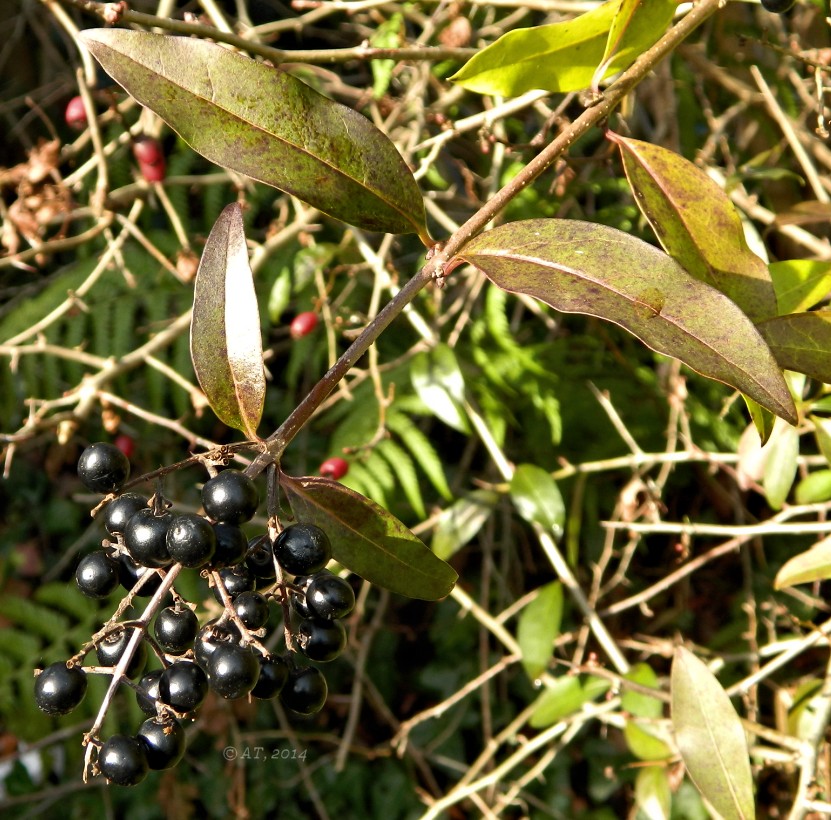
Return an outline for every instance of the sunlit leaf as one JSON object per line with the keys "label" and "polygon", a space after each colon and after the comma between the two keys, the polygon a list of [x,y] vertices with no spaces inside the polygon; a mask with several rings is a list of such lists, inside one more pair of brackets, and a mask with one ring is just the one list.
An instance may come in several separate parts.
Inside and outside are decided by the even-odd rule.
{"label": "sunlit leaf", "polygon": [[565,504],[557,484],[547,471],[533,464],[522,464],[517,467],[511,479],[510,490],[512,500],[520,515],[528,521],[536,523],[555,534],[560,535],[565,519]]}
{"label": "sunlit leaf", "polygon": [[814,425],[814,436],[821,453],[829,464],[831,464],[831,419],[811,414],[810,418]]}
{"label": "sunlit leaf", "polygon": [[795,499],[797,504],[807,504],[820,503],[831,499],[831,469],[824,469],[811,473],[803,479],[796,485],[795,492]]}
{"label": "sunlit leaf", "polygon": [[561,311],[584,313],[612,321],[633,333],[652,349],[678,359],[700,373],[733,386],[779,416],[794,424],[797,418],[795,405],[782,373],[768,347],[748,317],[724,294],[686,273],[676,262],[658,249],[630,235],[604,225],[573,220],[543,219],[505,224],[472,239],[458,255],[484,272],[489,279],[505,290],[530,295]]}
{"label": "sunlit leaf", "polygon": [[391,141],[364,116],[324,96],[290,74],[206,40],[119,29],[91,29],[81,34],[84,43],[107,71],[130,94],[165,120],[193,149],[211,161],[296,196],[336,218],[368,230],[401,233],[416,232],[427,242],[422,196],[411,172]]}
{"label": "sunlit leaf", "polygon": [[758,404],[747,396],[742,396],[749,411],[751,418],[758,433],[761,445],[767,442],[772,432],[776,417],[768,410]]}
{"label": "sunlit leaf", "polygon": [[781,368],[805,374],[824,383],[831,383],[831,309],[793,314],[777,317],[758,324],[759,331],[769,346]]}
{"label": "sunlit leaf", "polygon": [[190,340],[192,361],[197,378],[212,409],[224,423],[241,431],[253,439],[263,411],[266,384],[264,372],[259,313],[244,233],[241,208],[235,202],[223,210],[210,233],[202,254],[194,286],[194,301]]}
{"label": "sunlit leaf", "polygon": [[432,550],[439,558],[446,559],[450,557],[476,536],[480,529],[492,514],[499,497],[497,493],[489,490],[473,490],[466,496],[458,500],[441,512],[432,538]]}
{"label": "sunlit leaf", "polygon": [[811,583],[831,578],[831,537],[827,537],[816,544],[810,549],[791,558],[781,567],[774,581],[774,589],[781,589],[803,583]]}
{"label": "sunlit leaf", "polygon": [[559,635],[563,608],[563,595],[561,582],[554,581],[540,588],[536,596],[520,613],[517,630],[517,641],[522,651],[522,663],[528,677],[534,682],[546,670],[552,657],[554,639]]}
{"label": "sunlit leaf", "polygon": [[346,568],[372,583],[407,597],[431,600],[443,598],[451,591],[457,579],[457,573],[429,549],[393,515],[375,503],[336,481],[319,477],[293,478],[283,474],[280,483],[298,520],[317,525],[327,532],[332,543],[333,557]]}
{"label": "sunlit leaf", "polygon": [[764,472],[762,481],[768,503],[775,510],[781,509],[790,491],[796,475],[799,450],[799,434],[796,428],[777,420],[770,438],[764,448]]}
{"label": "sunlit leaf", "polygon": [[831,262],[802,259],[796,259],[770,263],[769,270],[776,294],[779,314],[783,315],[805,311],[813,307],[831,293]]}
{"label": "sunlit leaf", "polygon": [[460,432],[469,433],[470,429],[466,414],[462,408],[462,402],[464,398],[464,380],[453,349],[445,345],[439,345],[432,349],[416,355],[412,360],[410,366],[410,376],[413,387],[419,397],[434,416]]}
{"label": "sunlit leaf", "polygon": [[594,677],[589,677],[582,681],[577,676],[565,675],[553,681],[539,697],[529,720],[529,724],[532,728],[543,729],[556,723],[560,720],[579,711],[585,703],[595,700],[609,690],[611,685],[609,681]]}
{"label": "sunlit leaf", "polygon": [[752,779],[746,738],[742,724],[729,698],[715,677],[705,664],[684,647],[676,647],[671,671],[671,716],[677,744],[689,776],[705,799],[727,820],[752,820],[755,816]]}
{"label": "sunlit leaf", "polygon": [[623,137],[610,131],[606,135],[619,146],[626,175],[635,195],[636,202],[655,232],[664,249],[690,274],[726,294],[755,322],[777,315],[776,296],[766,263],[748,247],[739,213],[727,195],[705,172],[683,157],[661,146]]}
{"label": "sunlit leaf", "polygon": [[[664,703],[660,699],[629,688],[624,688],[621,698],[621,709],[631,715],[624,727],[624,737],[631,752],[641,760],[665,760],[672,756],[668,738],[663,737],[658,720],[663,717]],[[634,666],[624,677],[643,686],[657,689],[659,685],[658,677],[652,668],[646,663],[641,663]]]}
{"label": "sunlit leaf", "polygon": [[647,766],[638,770],[635,782],[635,800],[639,813],[646,820],[669,820],[672,802],[672,792],[666,767],[660,766]]}
{"label": "sunlit leaf", "polygon": [[571,20],[541,26],[511,30],[472,58],[450,80],[478,93],[517,96],[533,89],[543,89],[554,92],[578,91],[589,87],[599,66],[609,57],[603,78],[628,66],[644,50],[658,40],[671,20],[676,4],[670,0],[648,0],[648,11],[633,18],[630,13],[620,18],[610,46],[610,34],[621,7],[621,0],[611,0]]}

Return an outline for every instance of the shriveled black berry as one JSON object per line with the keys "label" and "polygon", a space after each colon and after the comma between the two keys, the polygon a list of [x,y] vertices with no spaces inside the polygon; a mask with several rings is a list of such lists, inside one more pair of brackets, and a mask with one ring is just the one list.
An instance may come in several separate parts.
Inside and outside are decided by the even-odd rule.
{"label": "shriveled black berry", "polygon": [[109,781],[118,785],[127,786],[136,785],[144,779],[148,771],[148,763],[144,745],[136,738],[120,734],[112,735],[99,750],[98,765],[102,775]]}
{"label": "shriveled black berry", "polygon": [[94,492],[104,494],[117,491],[128,479],[130,472],[129,460],[115,445],[104,442],[98,442],[87,447],[80,456],[77,467],[77,472],[80,479],[87,488]]}
{"label": "shriveled black berry", "polygon": [[331,545],[328,537],[324,531],[315,525],[298,523],[289,526],[280,533],[274,544],[274,552],[280,565],[292,575],[308,575],[322,570],[331,558]]}
{"label": "shriveled black berry", "polygon": [[787,12],[792,9],[795,4],[795,0],[760,0],[763,8],[767,11],[773,13],[782,14]]}
{"label": "shriveled black berry", "polygon": [[171,513],[166,512],[156,515],[152,509],[146,508],[135,513],[128,522],[124,532],[124,543],[131,557],[143,567],[162,568],[173,562],[167,546],[166,536],[174,517]]}
{"label": "shriveled black berry", "polygon": [[226,643],[217,647],[208,660],[207,669],[209,685],[212,690],[222,697],[228,699],[235,699],[248,694],[255,686],[258,680],[260,672],[260,665],[257,658],[251,649],[234,643]]}
{"label": "shriveled black berry", "polygon": [[347,638],[345,628],[339,620],[328,621],[313,619],[302,619],[297,626],[295,637],[302,653],[311,660],[318,662],[326,662],[334,660],[341,654],[346,645]]}
{"label": "shriveled black berry", "polygon": [[234,609],[237,615],[245,626],[251,630],[258,630],[265,626],[269,618],[269,608],[268,603],[264,596],[254,591],[244,591],[236,596],[233,601]]}
{"label": "shriveled black berry", "polygon": [[[221,568],[218,573],[232,601],[240,594],[244,592],[253,590],[255,585],[255,580],[245,564],[239,564],[235,566]],[[218,603],[222,603],[222,598],[218,587],[213,587],[213,594]]]}
{"label": "shriveled black berry", "polygon": [[171,768],[179,762],[184,754],[186,743],[186,738],[184,730],[179,722],[172,718],[161,719],[157,718],[150,718],[143,722],[137,733],[137,739],[143,743],[149,768],[155,770],[161,770]]}
{"label": "shriveled black berry", "polygon": [[147,574],[151,575],[142,585],[137,595],[141,597],[151,597],[158,589],[163,580],[154,569],[140,566],[127,555],[120,555],[119,560],[119,577],[121,585],[128,590],[132,590],[140,578]]}
{"label": "shriveled black berry", "polygon": [[[96,655],[100,666],[117,666],[123,655],[132,637],[133,630],[126,629],[105,638],[96,646]],[[146,666],[148,655],[147,644],[142,640],[136,648],[134,653],[127,665],[125,672],[127,678],[134,679],[140,676]]]}
{"label": "shriveled black berry", "polygon": [[211,568],[219,568],[238,564],[244,559],[247,548],[247,539],[242,529],[237,525],[225,523],[212,524],[216,540],[216,549],[210,564]]}
{"label": "shriveled black berry", "polygon": [[163,669],[155,669],[144,674],[137,684],[136,699],[138,705],[145,714],[152,716],[157,715],[156,703],[159,698],[159,683]]}
{"label": "shriveled black berry", "polygon": [[192,610],[186,607],[178,608],[174,606],[161,610],[157,616],[154,626],[154,634],[159,645],[166,653],[179,656],[191,648],[199,628],[198,618]]}
{"label": "shriveled black berry", "polygon": [[185,713],[195,710],[203,703],[208,691],[208,682],[206,674],[197,664],[185,660],[176,662],[163,671],[159,684],[159,694],[161,701],[173,708],[176,712]]}
{"label": "shriveled black berry", "polygon": [[36,676],[34,684],[34,694],[35,702],[40,710],[50,715],[66,715],[79,705],[83,699],[87,689],[87,675],[78,667],[68,668],[64,662],[57,662],[48,666]]}
{"label": "shriveled black berry", "polygon": [[140,510],[147,507],[147,498],[137,493],[128,492],[121,495],[109,502],[103,510],[103,518],[104,526],[110,534],[123,533],[130,518]]}
{"label": "shriveled black berry", "polygon": [[230,621],[220,623],[216,619],[207,623],[199,632],[194,642],[194,656],[196,661],[203,669],[207,669],[207,665],[210,657],[218,646],[228,643],[237,643],[241,636],[237,626]]}
{"label": "shriveled black berry", "polygon": [[119,565],[117,560],[111,557],[103,550],[98,550],[82,558],[76,570],[75,578],[78,588],[85,596],[98,599],[108,597],[119,585]]}
{"label": "shriveled black berry", "polygon": [[276,656],[267,658],[261,655],[259,659],[260,667],[260,674],[256,685],[251,691],[251,695],[259,699],[271,699],[280,693],[288,679],[289,673],[288,665],[282,657]]}
{"label": "shriveled black berry", "polygon": [[245,558],[246,565],[255,577],[256,588],[260,589],[269,586],[276,581],[273,552],[267,535],[262,535],[248,540],[248,551]]}
{"label": "shriveled black berry", "polygon": [[166,534],[166,544],[168,552],[173,561],[180,563],[185,567],[196,568],[201,567],[210,562],[216,551],[217,542],[214,530],[210,523],[202,516],[190,513],[186,513],[174,517]]}
{"label": "shriveled black berry", "polygon": [[285,685],[280,693],[281,702],[289,709],[299,714],[310,715],[320,711],[325,703],[328,692],[328,688],[324,675],[317,669],[313,667],[291,670]]}
{"label": "shriveled black berry", "polygon": [[316,618],[328,620],[343,618],[353,611],[355,603],[355,596],[351,585],[344,579],[330,573],[321,572],[314,576],[306,591],[306,606]]}
{"label": "shriveled black berry", "polygon": [[207,515],[215,521],[236,524],[247,522],[252,518],[259,504],[259,493],[254,482],[243,473],[233,469],[226,469],[205,483],[202,490],[202,504]]}

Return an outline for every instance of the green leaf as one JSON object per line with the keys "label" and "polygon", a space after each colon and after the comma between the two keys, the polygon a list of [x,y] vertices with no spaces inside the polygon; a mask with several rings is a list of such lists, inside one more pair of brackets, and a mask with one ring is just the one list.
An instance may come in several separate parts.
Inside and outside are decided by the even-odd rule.
{"label": "green leaf", "polygon": [[772,432],[776,417],[770,412],[748,397],[743,395],[743,398],[759,435],[761,444],[765,444],[769,439]]}
{"label": "green leaf", "polygon": [[529,522],[536,523],[558,536],[561,534],[565,519],[565,505],[557,484],[547,471],[533,464],[522,464],[517,467],[511,479],[510,490],[512,500],[519,514]]}
{"label": "green leaf", "polygon": [[374,451],[379,454],[387,461],[394,473],[395,478],[402,488],[406,497],[416,516],[422,519],[426,518],[427,514],[424,504],[414,463],[409,453],[396,443],[388,438],[379,442]]}
{"label": "green leaf", "polygon": [[807,476],[798,483],[795,489],[795,499],[797,504],[809,504],[825,502],[831,498],[831,469],[824,469],[812,473]]}
{"label": "green leaf", "polygon": [[419,397],[435,417],[462,433],[469,434],[470,429],[466,414],[462,408],[464,397],[464,380],[454,352],[450,347],[441,344],[428,351],[416,355],[411,362],[410,375],[413,387]]}
{"label": "green leaf", "polygon": [[444,499],[449,500],[453,497],[447,482],[442,461],[431,442],[416,426],[408,416],[401,412],[395,412],[393,406],[389,412],[387,420],[387,427],[399,437],[409,450],[435,489]]}
{"label": "green leaf", "polygon": [[[621,697],[621,706],[622,710],[636,716],[652,719],[656,719],[663,716],[663,703],[660,699],[629,688],[623,687],[623,693]],[[659,689],[659,683],[657,675],[648,663],[639,663],[634,666],[624,675],[625,679],[649,688]]]}
{"label": "green leaf", "polygon": [[619,146],[626,175],[634,193],[636,202],[664,248],[688,273],[727,295],[755,322],[777,315],[776,295],[766,263],[749,249],[739,214],[727,195],[703,170],[681,156],[663,147],[624,137],[609,131],[606,136]]}
{"label": "green leaf", "polygon": [[808,550],[789,559],[778,572],[774,581],[774,586],[777,590],[803,583],[811,583],[831,578],[831,537],[826,537]]}
{"label": "green leaf", "polygon": [[769,346],[781,368],[805,374],[824,383],[831,383],[831,310],[797,313],[773,318],[757,325],[759,331]]}
{"label": "green leaf", "polygon": [[776,294],[779,315],[801,312],[810,309],[827,296],[831,287],[831,262],[799,259],[770,263],[769,270]]}
{"label": "green leaf", "polygon": [[770,438],[764,449],[764,472],[762,482],[768,504],[775,510],[781,509],[790,491],[796,475],[799,450],[799,434],[796,428],[777,420]]}
{"label": "green leaf", "polygon": [[522,611],[519,618],[517,632],[517,640],[522,652],[522,663],[527,675],[532,681],[536,681],[547,668],[552,657],[553,643],[559,634],[563,608],[563,595],[561,583],[554,581],[540,588],[536,596]]}
{"label": "green leaf", "polygon": [[[534,89],[542,89],[554,92],[578,91],[589,87],[598,68],[604,59],[610,39],[610,32],[621,7],[621,0],[610,0],[591,11],[567,21],[537,27],[511,30],[472,58],[450,80],[478,93],[516,96]],[[670,22],[676,3],[669,0],[649,0],[650,12],[629,31],[625,17],[619,22],[612,47],[617,49],[602,76],[607,76],[628,66],[640,52],[656,42]]]}
{"label": "green leaf", "polygon": [[528,294],[563,312],[585,313],[612,321],[633,333],[653,350],[677,358],[701,374],[733,386],[785,420],[796,424],[797,414],[793,399],[780,369],[762,337],[745,314],[722,293],[686,273],[675,261],[653,246],[609,226],[573,220],[543,219],[505,224],[472,239],[458,255],[484,272],[496,285],[508,291]]}
{"label": "green leaf", "polygon": [[814,436],[821,453],[829,464],[831,464],[831,419],[825,418],[811,414],[809,419],[813,422],[814,428]]}
{"label": "green leaf", "polygon": [[204,248],[194,287],[194,302],[191,329],[191,355],[196,376],[211,407],[223,423],[240,430],[250,438],[256,438],[256,429],[262,415],[266,390],[258,307],[248,255],[240,205],[234,202],[223,210],[213,227]]}
{"label": "green leaf", "polygon": [[391,141],[364,116],[322,95],[292,75],[205,40],[118,29],[92,29],[81,34],[84,43],[109,74],[134,97],[165,120],[196,151],[213,162],[301,198],[331,216],[368,230],[398,233],[416,232],[428,243],[422,198],[414,177]]}
{"label": "green leaf", "polygon": [[667,739],[661,739],[659,727],[655,722],[643,719],[631,718],[625,723],[623,732],[627,745],[632,753],[641,760],[650,761],[667,760],[672,757],[672,751]]}
{"label": "green leaf", "polygon": [[281,474],[280,483],[297,519],[319,526],[329,534],[335,560],[366,580],[401,595],[427,600],[437,600],[446,596],[452,589],[458,577],[455,571],[431,551],[396,518],[380,506],[336,481],[319,477],[294,478]]}
{"label": "green leaf", "polygon": [[747,743],[742,724],[727,695],[715,677],[705,664],[684,647],[678,647],[675,651],[671,672],[671,716],[677,743],[688,774],[704,798],[727,820],[751,820],[755,817],[752,780]]}
{"label": "green leaf", "polygon": [[291,274],[288,268],[284,268],[277,276],[270,290],[267,304],[268,316],[272,325],[276,325],[280,320],[283,313],[289,306],[291,299],[292,286],[291,281]]}
{"label": "green leaf", "polygon": [[529,724],[532,728],[539,729],[547,728],[562,719],[580,710],[585,703],[594,700],[607,692],[611,685],[608,681],[594,677],[589,677],[583,683],[577,676],[565,675],[551,682],[536,701],[534,709],[529,719]]}
{"label": "green leaf", "polygon": [[640,816],[646,820],[669,820],[672,803],[672,793],[666,768],[662,766],[647,766],[638,770],[635,782],[635,802]]}
{"label": "green leaf", "polygon": [[433,551],[439,558],[448,559],[472,539],[478,532],[492,514],[499,497],[497,493],[489,490],[474,490],[465,497],[460,499],[441,512],[434,532],[431,546]]}
{"label": "green leaf", "polygon": [[[657,720],[663,717],[664,703],[659,699],[625,687],[621,699],[621,708],[632,716],[624,725],[624,736],[631,752],[641,760],[664,760],[673,756],[667,739],[662,738]],[[628,680],[656,690],[659,686],[658,676],[647,663],[641,663],[634,666],[624,677]]]}

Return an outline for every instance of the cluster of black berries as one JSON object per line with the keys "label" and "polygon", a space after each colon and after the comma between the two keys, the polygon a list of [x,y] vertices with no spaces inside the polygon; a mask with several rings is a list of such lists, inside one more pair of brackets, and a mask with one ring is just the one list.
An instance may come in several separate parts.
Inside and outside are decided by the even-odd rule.
{"label": "cluster of black berries", "polygon": [[[332,555],[328,536],[316,525],[297,523],[284,528],[273,542],[265,534],[249,540],[240,527],[255,515],[260,495],[254,482],[242,472],[227,468],[208,480],[201,491],[204,515],[170,512],[165,501],[126,491],[103,506],[103,522],[110,536],[101,548],[81,559],[76,572],[76,583],[85,596],[106,598],[120,585],[130,592],[128,598],[155,596],[171,568],[197,568],[211,581],[215,599],[225,607],[221,616],[201,625],[194,609],[167,583],[174,602],[164,607],[165,595],[137,621],[117,622],[124,605],[86,648],[71,660],[50,665],[35,678],[35,699],[40,709],[55,716],[68,713],[84,699],[89,669],[80,664],[94,647],[98,665],[111,674],[124,658],[122,682],[134,689],[139,706],[148,717],[134,737],[117,734],[102,743],[97,737],[98,724],[87,737],[88,748],[97,750],[97,759],[88,758],[90,767],[115,784],[135,785],[152,769],[171,768],[181,759],[186,745],[181,721],[194,715],[210,691],[228,700],[248,696],[261,699],[278,697],[290,711],[306,716],[321,710],[328,693],[326,679],[316,667],[297,662],[298,654],[318,663],[334,660],[346,646],[346,633],[341,620],[353,610],[356,599],[350,583],[325,569]],[[116,494],[129,478],[130,466],[125,454],[112,445],[97,442],[84,451],[78,463],[78,476],[91,491]],[[282,608],[288,652],[274,655],[263,644],[272,600]],[[143,674],[152,650],[162,665]],[[154,615],[151,638],[148,627]]]}

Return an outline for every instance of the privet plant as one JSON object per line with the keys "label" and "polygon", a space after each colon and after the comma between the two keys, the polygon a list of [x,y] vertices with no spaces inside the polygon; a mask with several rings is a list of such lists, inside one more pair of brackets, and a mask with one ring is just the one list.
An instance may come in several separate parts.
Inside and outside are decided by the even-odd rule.
{"label": "privet plant", "polygon": [[[538,3],[539,25],[519,26],[492,8],[482,12],[482,49],[461,48],[473,35],[465,14],[419,4],[297,3],[299,31],[324,14],[368,12],[367,43],[343,49],[281,50],[266,44],[290,21],[228,24],[227,12],[206,1],[207,22],[164,2],[153,16],[119,3],[43,0],[85,63],[64,120],[83,134],[68,155],[78,168],[62,179],[43,145],[19,169],[32,197],[45,197],[44,177],[84,185],[94,226],[75,244],[73,231],[51,240],[23,220],[22,199],[7,207],[6,259],[26,272],[99,236],[107,241],[24,314],[4,318],[2,351],[13,363],[10,386],[35,355],[63,357],[83,375],[65,397],[30,403],[29,416],[5,436],[7,466],[30,440],[47,434],[64,446],[89,439],[86,427],[95,410],[114,439],[82,447],[76,467],[96,521],[72,566],[76,591],[111,608],[79,644],[40,663],[27,694],[47,716],[73,715],[95,695],[94,717],[81,727],[84,781],[131,787],[183,761],[190,726],[209,723],[218,698],[242,709],[267,700],[290,736],[346,690],[326,684],[330,674],[374,593],[431,602],[451,598],[480,623],[481,674],[398,727],[394,747],[419,770],[427,818],[461,805],[489,816],[609,816],[568,799],[562,757],[570,744],[586,742],[585,757],[613,758],[585,728],[618,732],[625,770],[580,789],[598,804],[614,793],[613,815],[749,818],[784,801],[793,818],[828,808],[828,777],[818,753],[831,710],[822,663],[781,702],[775,726],[760,715],[758,685],[826,639],[827,626],[809,623],[825,606],[814,594],[792,592],[792,610],[752,605],[749,599],[831,577],[831,555],[824,540],[783,563],[765,590],[745,589],[754,624],[789,637],[734,652],[732,632],[705,649],[690,635],[628,634],[614,616],[633,607],[655,616],[649,600],[720,556],[736,553],[761,534],[827,533],[824,520],[789,529],[793,515],[825,513],[831,494],[827,383],[831,383],[831,319],[822,306],[831,285],[831,248],[801,226],[828,218],[829,186],[806,151],[810,127],[824,135],[824,52],[761,39],[759,28],[729,29],[741,47],[783,60],[797,55],[817,92],[778,102],[761,71],[747,59],[756,90],[708,62],[690,35],[728,36],[719,21],[732,19],[718,0],[680,6],[667,0],[610,0],[579,11],[564,3]],[[606,391],[591,389],[630,453],[612,467],[608,456],[591,467],[546,460],[569,430],[547,368],[569,328],[562,313],[595,317],[594,332],[643,385],[663,368],[671,421],[663,454],[645,454]],[[719,150],[730,157],[731,110],[716,116],[697,73],[739,97],[741,113],[760,96],[784,136],[727,178],[638,133],[643,117],[677,116],[658,107],[646,113],[639,85],[677,82],[685,104],[698,94]],[[193,299],[171,323],[172,297],[145,311],[156,332],[145,345],[125,350],[119,317],[96,333],[94,355],[83,338],[47,336],[61,316],[99,309],[85,302],[113,262],[124,272],[115,297],[127,317],[137,252],[129,238],[162,263]],[[451,565],[513,508],[550,573],[493,617]],[[530,696],[525,712],[488,714],[489,751],[438,778],[425,760],[423,726],[470,696],[506,697],[489,682],[520,662]],[[665,490],[673,463],[709,463],[778,512],[767,522],[744,517],[735,528],[663,522]],[[776,220],[742,190],[753,179],[811,187],[814,200],[778,223],[803,256],[773,262],[749,219]],[[622,467],[633,471],[601,548],[584,557],[579,526],[589,473]],[[450,138],[480,128],[482,155],[494,157],[492,179],[477,208],[461,208],[442,190],[470,191],[481,183],[463,162],[442,170],[440,151]],[[418,88],[442,87],[434,137],[398,147],[385,132],[425,113],[403,90],[407,63],[437,67]],[[123,413],[185,437],[191,454],[132,474],[143,444],[119,430]],[[164,373],[190,397],[176,421],[124,399],[133,369]],[[673,534],[674,569],[629,597],[603,598],[626,584],[644,534]],[[294,347],[285,381],[303,396],[296,404],[278,396],[275,345],[263,345],[263,315],[279,321],[290,305],[296,308],[282,339]],[[462,475],[474,457],[473,440],[494,468],[480,486],[447,486],[441,446],[460,448]],[[329,413],[339,425],[313,476],[291,454]],[[612,185],[584,184],[584,196],[630,204],[574,214],[557,204],[600,163]],[[373,86],[357,97],[319,66],[349,60],[372,65]],[[202,188],[213,169],[188,180],[193,188],[174,203],[173,174],[185,175],[199,156],[222,168],[222,188]],[[136,221],[149,196],[173,224],[177,252]],[[518,111],[557,99],[537,134],[504,127]],[[194,435],[180,419],[210,412],[243,437]],[[269,256],[303,236],[292,265],[259,287]],[[729,440],[740,449],[733,459],[694,442],[694,413],[709,419],[713,449]],[[57,593],[1,611],[22,626],[55,603]],[[139,173],[130,193],[113,185],[126,144]],[[431,442],[411,420],[432,415],[457,438]],[[327,724],[334,735],[359,731],[360,690],[344,718]],[[194,206],[209,217],[204,243],[185,229],[182,214]],[[368,644],[352,658],[361,685],[381,704],[379,684],[365,679]],[[763,777],[779,762],[788,797],[763,795]],[[238,735],[226,758],[235,767],[259,758]],[[692,557],[692,538],[725,534],[726,544]],[[352,298],[362,267],[375,275],[364,305]],[[190,330],[173,368],[156,357]],[[314,810],[328,814],[294,746]],[[381,349],[407,322],[420,338]],[[773,167],[788,145],[802,174]],[[114,716],[127,702],[142,718],[131,728]],[[461,116],[463,98],[490,101],[480,113]],[[477,344],[469,362],[455,352],[465,334]],[[438,504],[429,515],[419,485],[428,480]],[[258,811],[237,785],[236,812]],[[494,662],[486,643],[493,637],[510,653]],[[328,339],[315,355],[307,344],[324,325]],[[718,427],[747,416],[742,438]],[[806,36],[817,28],[807,5],[799,11]],[[537,419],[525,429],[519,398],[534,408]],[[380,105],[397,87],[405,97],[396,109]],[[813,434],[814,454],[799,451],[801,433]],[[30,657],[26,642],[8,640],[9,652]],[[517,333],[527,313],[544,329]],[[574,476],[567,517],[561,484]],[[465,383],[476,368],[483,374],[482,390]],[[786,23],[767,16],[768,39]],[[476,636],[453,651],[472,656]],[[118,87],[97,79],[94,59]],[[350,285],[334,284],[339,271],[352,271]],[[533,785],[548,772],[554,791]],[[385,630],[380,606],[370,629]],[[788,12],[787,4],[763,4],[768,12]],[[338,351],[335,330],[353,341]],[[339,241],[315,240],[321,226]],[[586,367],[597,354],[574,351]],[[668,74],[677,53],[688,61]],[[188,382],[188,357],[200,389]],[[37,161],[53,170],[37,179]]]}

